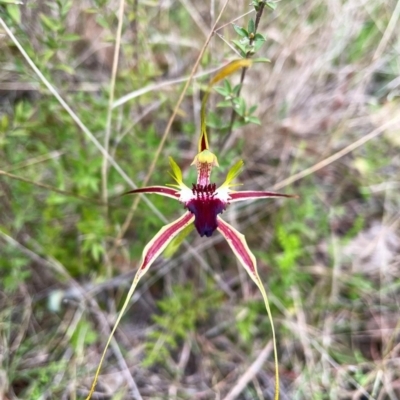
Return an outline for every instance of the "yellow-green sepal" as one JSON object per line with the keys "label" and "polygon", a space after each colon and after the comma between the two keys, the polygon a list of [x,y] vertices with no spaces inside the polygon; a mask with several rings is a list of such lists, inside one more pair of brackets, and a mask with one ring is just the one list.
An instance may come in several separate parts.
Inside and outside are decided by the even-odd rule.
{"label": "yellow-green sepal", "polygon": [[244,164],[243,160],[240,160],[234,164],[230,169],[224,182],[221,186],[222,187],[228,187],[237,186],[241,184],[234,184],[230,183],[241,173]]}
{"label": "yellow-green sepal", "polygon": [[173,187],[180,189],[188,188],[183,182],[183,177],[182,172],[180,168],[176,162],[174,161],[172,157],[169,157],[169,159],[171,170],[169,173],[173,179],[174,179],[177,184],[166,184],[166,186]]}

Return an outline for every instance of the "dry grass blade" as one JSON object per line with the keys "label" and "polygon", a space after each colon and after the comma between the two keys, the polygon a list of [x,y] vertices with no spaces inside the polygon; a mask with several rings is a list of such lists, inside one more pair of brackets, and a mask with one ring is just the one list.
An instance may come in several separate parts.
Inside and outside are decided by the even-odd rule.
{"label": "dry grass blade", "polygon": [[246,387],[254,378],[260,371],[262,369],[263,365],[273,351],[273,344],[271,340],[261,351],[256,359],[246,371],[245,371],[237,382],[223,399],[224,400],[233,400],[237,398],[243,391]]}
{"label": "dry grass blade", "polygon": [[67,191],[62,190],[52,186],[38,182],[33,181],[13,174],[7,172],[0,169],[0,176],[4,176],[12,179],[27,183],[31,185],[39,187],[50,191],[64,195],[68,197],[72,197],[87,202],[103,206],[106,204],[101,201],[83,196],[78,195]]}
{"label": "dry grass blade", "polygon": [[317,163],[313,166],[291,176],[281,181],[273,186],[273,190],[278,190],[287,186],[307,176],[312,174],[321,169],[329,165],[338,160],[349,153],[362,146],[369,141],[375,138],[385,132],[389,128],[397,124],[400,120],[400,115],[394,118],[383,124],[368,134],[339,151],[332,155]]}
{"label": "dry grass blade", "polygon": [[[122,30],[124,15],[125,0],[120,0],[119,4],[118,15],[118,23],[116,39],[112,69],[111,75],[109,101],[107,113],[107,117],[105,134],[104,141],[104,149],[107,154],[109,153],[109,145],[111,133],[112,115],[114,99],[115,86],[118,66],[121,41]],[[102,166],[102,198],[104,203],[107,203],[108,193],[107,186],[108,158],[104,156]]]}

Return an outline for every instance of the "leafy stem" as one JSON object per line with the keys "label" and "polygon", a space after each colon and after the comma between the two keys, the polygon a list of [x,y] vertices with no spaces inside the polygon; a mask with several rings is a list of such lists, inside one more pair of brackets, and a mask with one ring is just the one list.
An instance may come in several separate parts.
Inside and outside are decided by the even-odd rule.
{"label": "leafy stem", "polygon": [[[275,3],[272,3],[265,0],[253,0],[252,4],[256,12],[255,20],[251,19],[249,22],[247,32],[244,28],[234,27],[241,37],[245,33],[248,38],[248,44],[245,51],[244,58],[249,59],[254,53],[257,50],[254,45],[256,40],[259,39],[264,40],[263,36],[257,33],[259,25],[265,6],[268,5],[271,9],[275,9]],[[222,140],[220,144],[220,148],[221,152],[224,152],[224,149],[232,133],[237,114],[234,108],[232,110],[229,125],[228,131]],[[247,71],[248,67],[243,67],[240,78],[240,82],[238,86],[237,97],[238,99],[240,96],[241,90]],[[240,34],[238,31],[238,29],[243,31]]]}

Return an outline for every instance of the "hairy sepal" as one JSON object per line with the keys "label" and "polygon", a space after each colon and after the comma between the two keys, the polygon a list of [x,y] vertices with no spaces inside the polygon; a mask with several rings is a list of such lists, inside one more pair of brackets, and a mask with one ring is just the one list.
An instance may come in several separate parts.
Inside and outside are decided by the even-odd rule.
{"label": "hairy sepal", "polygon": [[233,227],[218,217],[218,231],[222,234],[233,251],[235,255],[259,289],[262,295],[268,316],[271,326],[274,352],[275,372],[275,393],[274,400],[279,400],[279,381],[278,358],[277,352],[275,330],[273,322],[272,315],[267,295],[265,291],[264,287],[258,274],[256,260],[248,246],[245,237]]}
{"label": "hairy sepal", "polygon": [[296,198],[299,196],[293,195],[289,195],[272,192],[264,191],[241,191],[239,192],[231,192],[230,195],[230,202],[235,202],[247,200],[263,199],[268,198],[276,198],[280,197],[289,198]]}
{"label": "hairy sepal", "polygon": [[144,249],[140,266],[134,278],[125,301],[119,314],[112,330],[108,338],[97,369],[95,375],[89,394],[85,400],[90,400],[96,386],[98,378],[105,356],[114,334],[121,320],[123,315],[127,308],[134,292],[141,278],[148,270],[154,261],[174,238],[189,225],[193,222],[194,216],[187,211],[183,216],[171,223],[163,227],[147,245]]}
{"label": "hairy sepal", "polygon": [[158,186],[149,186],[151,187],[146,187],[133,190],[124,193],[124,195],[129,194],[141,194],[139,193],[148,194],[156,194],[175,199],[179,199],[180,196],[176,189],[168,188],[170,187]]}

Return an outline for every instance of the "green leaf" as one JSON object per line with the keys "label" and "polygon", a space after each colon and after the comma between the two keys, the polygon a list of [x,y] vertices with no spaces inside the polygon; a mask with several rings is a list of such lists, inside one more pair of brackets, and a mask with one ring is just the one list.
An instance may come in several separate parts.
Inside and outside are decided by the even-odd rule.
{"label": "green leaf", "polygon": [[254,8],[256,12],[258,12],[260,7],[260,1],[258,0],[252,0],[252,3],[251,3]]}
{"label": "green leaf", "polygon": [[232,40],[233,43],[237,48],[242,57],[246,57],[246,53],[247,53],[246,49],[246,45],[237,40]]}
{"label": "green leaf", "polygon": [[254,105],[250,107],[248,113],[250,115],[254,113],[257,108],[257,105]]}
{"label": "green leaf", "polygon": [[239,36],[244,37],[248,37],[248,32],[244,28],[237,25],[233,25],[234,29]]}
{"label": "green leaf", "polygon": [[237,97],[239,98],[234,99],[234,109],[240,116],[244,117],[246,112],[246,105],[245,100],[241,97]]}
{"label": "green leaf", "polygon": [[73,42],[81,39],[81,36],[77,34],[70,33],[62,36],[62,40],[68,42]]}
{"label": "green leaf", "polygon": [[12,20],[18,24],[22,23],[21,22],[21,17],[20,6],[16,4],[11,4],[7,5],[7,11]]}
{"label": "green leaf", "polygon": [[6,132],[9,126],[9,119],[7,115],[5,114],[1,117],[0,122],[0,131],[2,132]]}
{"label": "green leaf", "polygon": [[227,93],[231,93],[232,92],[232,88],[230,82],[228,80],[224,80],[224,82],[223,82],[225,89],[229,92]]}
{"label": "green leaf", "polygon": [[266,37],[260,33],[256,33],[254,39],[255,40],[261,40],[265,41],[266,39]]}
{"label": "green leaf", "polygon": [[60,29],[60,24],[52,18],[47,17],[45,14],[41,13],[40,16],[41,21],[42,21],[44,26],[51,30],[51,31],[56,32]]}
{"label": "green leaf", "polygon": [[60,64],[56,66],[56,69],[61,70],[71,75],[74,75],[75,73],[75,69],[68,65],[64,64]]}
{"label": "green leaf", "polygon": [[248,122],[253,123],[259,125],[261,125],[261,123],[258,117],[252,116],[248,116],[250,117],[247,117]]}
{"label": "green leaf", "polygon": [[254,41],[254,52],[257,52],[262,46],[265,42],[265,39],[259,39]]}
{"label": "green leaf", "polygon": [[255,33],[255,23],[253,19],[251,18],[248,23],[248,34]]}
{"label": "green leaf", "polygon": [[270,59],[266,58],[254,58],[256,59],[252,59],[253,63],[270,63],[271,61]]}
{"label": "green leaf", "polygon": [[233,94],[236,96],[238,96],[241,88],[241,84],[237,84],[233,89]]}
{"label": "green leaf", "polygon": [[277,6],[277,3],[273,2],[266,2],[266,5],[273,10],[275,10]]}
{"label": "green leaf", "polygon": [[228,108],[232,107],[232,100],[226,100],[219,102],[217,105],[218,108]]}
{"label": "green leaf", "polygon": [[225,97],[225,96],[229,96],[230,95],[230,91],[229,91],[224,87],[215,87],[214,90],[218,93]]}

